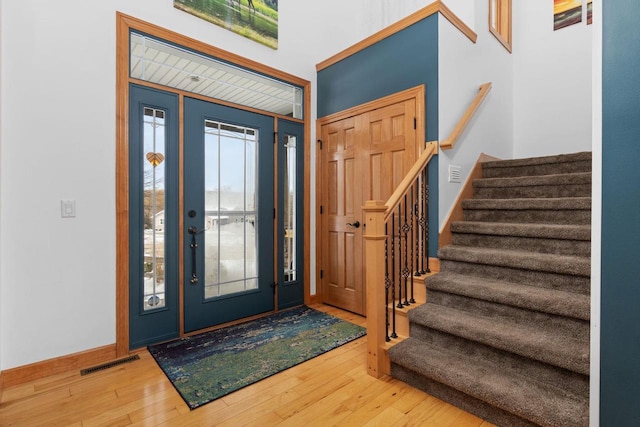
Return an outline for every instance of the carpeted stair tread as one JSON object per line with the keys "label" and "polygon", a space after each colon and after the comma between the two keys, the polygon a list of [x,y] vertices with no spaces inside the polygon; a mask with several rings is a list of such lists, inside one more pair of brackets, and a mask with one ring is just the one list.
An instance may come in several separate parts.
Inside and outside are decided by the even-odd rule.
{"label": "carpeted stair tread", "polygon": [[526,252],[493,248],[480,248],[453,245],[440,248],[438,255],[441,260],[449,260],[486,265],[515,268],[519,269],[589,277],[591,272],[590,259],[586,257]]}
{"label": "carpeted stair tread", "polygon": [[488,318],[447,307],[428,303],[409,311],[409,319],[413,327],[424,327],[434,329],[484,344],[496,348],[585,375],[589,375],[589,342],[576,339],[567,333],[555,329],[545,330],[526,325],[516,324],[500,319]]}
{"label": "carpeted stair tread", "polygon": [[490,248],[499,248],[525,251],[530,252],[551,253],[561,255],[590,256],[591,250],[590,233],[590,225],[580,225],[570,224],[562,225],[542,223],[536,223],[465,221],[459,221],[451,223],[452,241],[454,245]]}
{"label": "carpeted stair tread", "polygon": [[447,272],[442,272],[428,278],[425,282],[428,291],[435,290],[478,299],[536,311],[588,321],[590,317],[590,296],[581,294],[511,282],[481,278]]}
{"label": "carpeted stair tread", "polygon": [[526,176],[519,176],[508,178],[481,178],[473,180],[473,189],[484,188],[498,188],[521,187],[536,187],[547,186],[574,185],[591,184],[591,173],[587,172],[578,172],[580,173],[561,174]]}
{"label": "carpeted stair tread", "polygon": [[591,197],[566,197],[564,198],[542,198],[532,199],[528,198],[506,199],[469,199],[462,202],[463,209],[503,210],[591,210]]}
{"label": "carpeted stair tread", "polygon": [[579,152],[577,153],[564,154],[529,158],[502,160],[496,160],[483,163],[483,166],[490,168],[505,168],[517,166],[537,166],[547,164],[567,163],[585,161],[592,161],[592,152]]}
{"label": "carpeted stair tread", "polygon": [[568,173],[591,172],[592,160],[592,156],[590,152],[579,153],[531,158],[508,160],[494,161],[483,163],[483,174],[484,178],[503,177],[528,176],[544,175]]}
{"label": "carpeted stair tread", "polygon": [[451,228],[452,233],[463,233],[493,235],[521,237],[546,238],[555,239],[591,241],[591,225],[523,223],[505,223],[473,221],[458,221],[452,223]]}
{"label": "carpeted stair tread", "polygon": [[489,178],[477,179],[473,181],[473,185],[474,197],[480,199],[529,198],[548,198],[571,197],[587,197],[591,196],[591,173],[587,172],[562,174],[500,178]]}
{"label": "carpeted stair tread", "polygon": [[551,186],[564,185],[587,184],[591,184],[591,172],[579,172],[581,173],[544,175],[538,176],[512,177],[494,178],[487,178],[475,179],[473,182],[473,187],[478,188],[482,187],[491,188],[519,187],[532,186]]}
{"label": "carpeted stair tread", "polygon": [[570,394],[560,388],[528,378],[503,372],[499,366],[462,354],[429,345],[410,338],[388,350],[394,372],[394,365],[398,365],[426,378],[431,379],[513,414],[537,424],[548,426],[588,426],[588,402]]}

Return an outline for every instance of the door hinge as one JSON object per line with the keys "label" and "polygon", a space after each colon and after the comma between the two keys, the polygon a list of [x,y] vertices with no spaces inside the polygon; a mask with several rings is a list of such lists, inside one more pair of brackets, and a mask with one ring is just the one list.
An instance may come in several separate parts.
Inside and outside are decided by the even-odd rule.
{"label": "door hinge", "polygon": [[323,279],[323,275],[324,275],[322,268],[320,271],[320,279]]}
{"label": "door hinge", "polygon": [[273,211],[273,219],[276,219],[276,208],[274,208]]}
{"label": "door hinge", "polygon": [[278,139],[278,132],[276,131],[274,131],[274,146],[277,143]]}
{"label": "door hinge", "polygon": [[274,295],[275,295],[277,287],[278,287],[278,283],[276,282],[275,282],[271,284],[271,286],[273,290]]}
{"label": "door hinge", "polygon": [[322,140],[318,139],[317,142],[319,145],[321,151],[323,147],[323,145]]}
{"label": "door hinge", "polygon": [[417,121],[416,117],[414,117],[413,122],[414,130],[418,129],[417,128]]}
{"label": "door hinge", "polygon": [[324,206],[320,205],[320,214],[323,214],[323,207]]}

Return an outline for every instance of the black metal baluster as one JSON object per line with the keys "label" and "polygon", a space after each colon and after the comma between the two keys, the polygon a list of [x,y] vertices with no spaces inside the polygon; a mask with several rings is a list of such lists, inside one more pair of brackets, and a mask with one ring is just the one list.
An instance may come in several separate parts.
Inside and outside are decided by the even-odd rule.
{"label": "black metal baluster", "polygon": [[414,298],[414,282],[413,278],[415,257],[417,255],[414,251],[414,237],[415,233],[414,222],[415,221],[414,216],[415,207],[414,194],[414,189],[417,187],[415,182],[411,187],[410,192],[411,196],[410,200],[411,204],[410,218],[411,240],[410,246],[411,250],[410,281],[410,297],[409,301],[412,305],[416,302]]}
{"label": "black metal baluster", "polygon": [[395,278],[395,244],[394,240],[395,222],[395,218],[393,214],[391,216],[392,223],[391,226],[391,258],[392,272],[391,277],[393,280],[391,281],[392,297],[391,301],[392,313],[392,331],[391,338],[397,338],[396,327],[395,298],[396,290],[396,286],[394,282]]}
{"label": "black metal baluster", "polygon": [[420,208],[420,216],[419,220],[420,228],[420,271],[421,275],[426,274],[424,254],[425,252],[425,238],[424,234],[425,224],[425,218],[424,214],[425,210],[425,198],[424,175],[424,170],[420,175],[420,189],[419,189],[421,197],[419,202]]}
{"label": "black metal baluster", "polygon": [[414,209],[415,219],[414,223],[415,249],[415,276],[422,276],[421,265],[421,252],[420,248],[421,236],[421,216],[420,209],[421,205],[420,190],[421,177],[419,176],[415,184],[415,200]]}
{"label": "black metal baluster", "polygon": [[402,223],[401,225],[402,217],[402,203],[399,203],[398,206],[398,303],[397,308],[403,308],[405,304],[402,304]]}
{"label": "black metal baluster", "polygon": [[408,202],[407,195],[405,194],[403,203],[404,209],[404,222],[402,228],[402,232],[404,236],[404,243],[403,247],[404,251],[404,267],[402,271],[404,291],[404,299],[403,306],[409,306],[408,295],[408,280],[410,275],[410,271],[408,267],[408,262],[409,254],[408,247],[409,235],[410,227],[408,221],[408,216],[407,212]]}
{"label": "black metal baluster", "polygon": [[385,225],[385,282],[385,341],[388,342],[390,341],[389,330],[390,323],[389,322],[389,291],[390,286],[389,269],[388,245],[389,241],[388,229],[388,225],[386,222]]}
{"label": "black metal baluster", "polygon": [[429,216],[428,212],[429,204],[429,186],[428,171],[426,167],[423,172],[424,182],[424,218],[425,216],[424,225],[424,233],[425,249],[423,255],[426,261],[425,273],[430,273],[429,264]]}

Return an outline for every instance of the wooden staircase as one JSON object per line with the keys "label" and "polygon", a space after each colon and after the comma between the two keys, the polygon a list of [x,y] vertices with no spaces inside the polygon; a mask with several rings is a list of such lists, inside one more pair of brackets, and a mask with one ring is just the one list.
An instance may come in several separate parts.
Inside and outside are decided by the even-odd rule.
{"label": "wooden staircase", "polygon": [[425,283],[427,302],[408,312],[410,336],[388,350],[393,376],[498,425],[511,426],[587,426],[589,421],[589,370],[591,153],[576,154],[484,163],[483,178],[474,182],[474,198],[463,201],[464,220],[452,224],[453,244],[439,250],[441,272],[428,278]]}

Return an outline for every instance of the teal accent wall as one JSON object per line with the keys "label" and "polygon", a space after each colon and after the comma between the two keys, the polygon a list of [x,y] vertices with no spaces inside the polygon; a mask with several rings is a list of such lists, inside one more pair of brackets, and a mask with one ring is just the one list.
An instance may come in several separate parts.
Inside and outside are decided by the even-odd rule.
{"label": "teal accent wall", "polygon": [[[432,15],[373,45],[319,72],[317,77],[318,95],[317,111],[319,118],[423,84],[426,88],[426,132],[425,141],[438,140],[438,15]],[[436,256],[438,244],[438,161],[432,161],[429,167],[430,195],[429,217],[430,233],[429,252],[432,257]]]}
{"label": "teal accent wall", "polygon": [[600,425],[609,427],[626,426],[640,426],[640,166],[640,50],[640,32],[637,27],[640,14],[640,3],[636,0],[603,1],[603,157],[601,289],[601,354]]}

